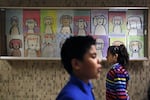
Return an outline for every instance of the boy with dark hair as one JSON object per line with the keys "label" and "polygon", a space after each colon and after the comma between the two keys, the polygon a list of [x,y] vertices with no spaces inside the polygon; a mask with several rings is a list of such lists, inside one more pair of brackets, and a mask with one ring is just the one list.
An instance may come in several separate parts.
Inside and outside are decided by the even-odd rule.
{"label": "boy with dark hair", "polygon": [[69,38],[64,42],[64,43],[61,49],[61,60],[64,67],[69,74],[70,75],[70,79],[68,82],[61,91],[56,99],[57,100],[95,100],[94,96],[92,92],[92,85],[90,80],[99,78],[101,70],[101,61],[98,57],[96,51],[96,40],[91,36],[74,36]]}

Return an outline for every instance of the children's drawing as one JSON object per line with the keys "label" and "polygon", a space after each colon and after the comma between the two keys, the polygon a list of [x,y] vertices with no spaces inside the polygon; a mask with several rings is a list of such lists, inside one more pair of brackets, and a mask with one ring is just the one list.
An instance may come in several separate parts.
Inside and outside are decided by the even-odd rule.
{"label": "children's drawing", "polygon": [[142,43],[139,41],[135,41],[137,40],[133,41],[130,41],[130,44],[129,45],[131,53],[131,57],[137,58],[140,57],[140,51],[142,48]]}
{"label": "children's drawing", "polygon": [[116,33],[122,33],[122,26],[123,20],[121,16],[114,16],[113,19],[113,32]]}
{"label": "children's drawing", "polygon": [[56,45],[56,36],[53,34],[45,34],[43,39],[42,52],[42,56],[45,57],[56,57],[56,50],[57,52],[56,48],[57,50]]}
{"label": "children's drawing", "polygon": [[108,33],[108,10],[91,10],[91,31],[93,32],[90,32],[94,35],[107,35]]}
{"label": "children's drawing", "polygon": [[68,15],[62,15],[60,19],[60,22],[62,26],[61,27],[60,33],[67,34],[72,34],[72,29],[70,25],[71,25],[72,21],[72,16]]}
{"label": "children's drawing", "polygon": [[39,34],[40,30],[39,31],[40,27],[40,11],[39,10],[35,10],[25,9],[23,11],[23,17],[24,29],[24,33],[27,34],[34,34],[32,33],[36,34]]}
{"label": "children's drawing", "polygon": [[87,34],[86,30],[87,26],[87,22],[83,19],[78,19],[78,21],[76,21],[76,26],[78,30],[77,33],[79,36],[85,36]]}
{"label": "children's drawing", "polygon": [[113,41],[112,44],[112,45],[119,46],[122,44],[124,45],[124,42],[119,40],[115,40],[117,41]]}
{"label": "children's drawing", "polygon": [[96,46],[97,54],[101,59],[102,57],[102,59],[106,57],[107,53],[107,49],[109,45],[109,41],[108,36],[104,35],[93,35],[94,38],[96,38]]}
{"label": "children's drawing", "polygon": [[16,16],[12,16],[11,19],[11,24],[10,31],[10,35],[19,35],[20,34],[18,25],[19,21],[18,23],[18,17]]}
{"label": "children's drawing", "polygon": [[117,11],[119,12],[115,11],[111,11],[110,13],[109,11],[109,34],[115,36],[124,36],[126,33],[126,12],[124,11]]}
{"label": "children's drawing", "polygon": [[25,24],[27,29],[27,33],[35,33],[35,27],[37,27],[37,21],[34,19],[26,19]]}
{"label": "children's drawing", "polygon": [[75,10],[74,12],[74,16],[73,20],[74,24],[74,33],[73,31],[74,35],[78,35],[82,36],[89,35],[91,34],[90,27],[91,27],[90,24],[90,10]]}
{"label": "children's drawing", "polygon": [[126,46],[126,38],[123,36],[112,36],[114,37],[110,37],[110,45],[120,46],[122,44]]}
{"label": "children's drawing", "polygon": [[57,26],[59,24],[56,23],[57,19],[56,21],[57,17],[57,14],[56,16],[57,11],[55,10],[43,9],[45,10],[40,10],[40,31],[42,35],[47,34],[56,34]]}
{"label": "children's drawing", "polygon": [[56,56],[59,57],[60,57],[60,51],[62,47],[63,44],[68,37],[72,36],[74,36],[70,34],[66,34],[58,33],[56,37],[57,45],[57,51],[54,52],[57,52]]}
{"label": "children's drawing", "polygon": [[106,19],[105,16],[101,15],[99,16],[97,16],[93,17],[93,23],[95,27],[94,34],[97,35],[106,35],[107,33],[105,27],[106,23]]}
{"label": "children's drawing", "polygon": [[22,22],[23,24],[22,20],[23,22],[22,17],[23,17],[22,14],[22,10],[16,10],[18,9],[12,10],[8,9],[10,10],[6,10],[6,21],[5,19],[6,23],[6,27],[5,30],[6,34],[13,35],[20,35],[24,32],[21,31],[23,31],[22,24],[23,26]]}
{"label": "children's drawing", "polygon": [[129,36],[128,41],[128,47],[129,53],[131,58],[140,58],[144,57],[144,39],[143,41],[144,37],[142,36]]}
{"label": "children's drawing", "polygon": [[25,56],[28,57],[36,57],[40,56],[40,36],[36,34],[29,34],[25,36]]}
{"label": "children's drawing", "polygon": [[128,34],[131,35],[138,35],[138,30],[141,30],[142,28],[142,21],[140,17],[138,16],[130,16],[129,18],[128,16],[127,23]]}
{"label": "children's drawing", "polygon": [[6,35],[7,39],[7,54],[10,56],[14,56],[21,57],[22,56],[23,58],[24,54],[24,50],[23,52],[24,48],[23,49],[24,45],[23,40],[23,35],[10,35],[8,34]]}
{"label": "children's drawing", "polygon": [[57,26],[58,30],[57,28],[57,33],[66,34],[73,34],[73,22],[74,10],[68,10],[70,9],[66,10],[57,10],[57,22],[58,28]]}
{"label": "children's drawing", "polygon": [[102,51],[104,47],[104,40],[100,38],[97,38],[96,41],[96,46],[97,54],[100,58],[104,57],[102,55]]}
{"label": "children's drawing", "polygon": [[143,10],[129,10],[127,13],[127,25],[126,23],[127,31],[128,35],[138,35],[143,36],[144,34],[144,25],[143,27],[144,23],[144,14]]}
{"label": "children's drawing", "polygon": [[53,28],[53,18],[51,16],[47,16],[44,18],[44,22],[45,28],[44,33],[49,34],[53,34],[54,33]]}
{"label": "children's drawing", "polygon": [[12,48],[11,52],[11,56],[19,56],[17,57],[21,56],[21,52],[20,48],[22,48],[22,41],[19,39],[13,39],[9,41],[9,46],[11,50]]}

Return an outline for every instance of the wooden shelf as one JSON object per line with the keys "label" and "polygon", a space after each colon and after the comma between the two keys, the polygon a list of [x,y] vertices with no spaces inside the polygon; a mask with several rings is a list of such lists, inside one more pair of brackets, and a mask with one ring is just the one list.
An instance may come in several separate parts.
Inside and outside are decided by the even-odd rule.
{"label": "wooden shelf", "polygon": [[[55,60],[53,61],[58,60],[58,61],[62,59],[59,57],[18,57],[4,56],[0,56],[0,60]],[[136,58],[130,58],[130,61],[145,61],[149,59],[145,57],[144,58],[140,58],[134,59]],[[101,59],[104,61],[106,61],[106,58]]]}
{"label": "wooden shelf", "polygon": [[136,10],[140,9],[138,10],[143,9],[149,9],[149,7],[1,7],[0,6],[1,10],[8,9],[62,9],[60,10],[67,9],[91,9],[89,10],[94,9],[103,9],[116,10],[114,9],[119,10],[117,9],[122,10],[134,9],[133,10],[135,9]]}
{"label": "wooden shelf", "polygon": [[18,57],[4,56],[0,56],[0,60],[55,60],[53,61],[57,60],[61,60],[60,59],[59,57]]}

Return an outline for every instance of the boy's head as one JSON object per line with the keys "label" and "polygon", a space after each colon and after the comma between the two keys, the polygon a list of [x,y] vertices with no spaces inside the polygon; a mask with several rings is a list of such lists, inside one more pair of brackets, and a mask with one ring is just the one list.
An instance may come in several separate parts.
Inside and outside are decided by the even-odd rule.
{"label": "boy's head", "polygon": [[80,61],[82,61],[85,54],[91,47],[92,45],[96,45],[96,40],[91,36],[75,36],[67,38],[63,45],[61,49],[61,58],[62,64],[63,64],[65,69],[66,69],[69,74],[72,74],[72,65],[71,63],[74,58]]}

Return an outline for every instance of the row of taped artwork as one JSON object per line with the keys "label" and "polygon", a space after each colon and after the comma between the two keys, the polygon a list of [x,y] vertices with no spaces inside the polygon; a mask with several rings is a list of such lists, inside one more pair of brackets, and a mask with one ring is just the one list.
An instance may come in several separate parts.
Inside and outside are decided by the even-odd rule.
{"label": "row of taped artwork", "polygon": [[91,35],[96,38],[97,42],[97,52],[100,57],[105,58],[106,56],[107,49],[109,45],[114,45],[123,44],[127,46],[129,53],[131,58],[144,58],[144,35],[146,34],[145,27],[145,23],[144,10],[118,10],[114,11],[104,10],[96,9],[98,10],[59,10],[43,9],[39,10],[35,9],[14,9],[12,10],[6,10],[6,29],[5,33],[7,37],[7,51],[9,56],[33,57],[60,57],[60,49],[65,39],[70,36],[79,35]]}

